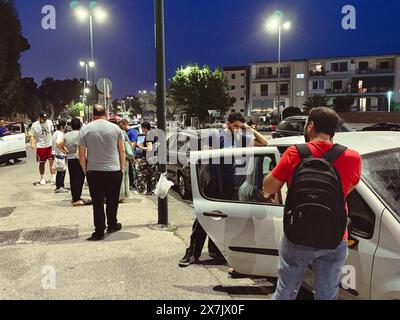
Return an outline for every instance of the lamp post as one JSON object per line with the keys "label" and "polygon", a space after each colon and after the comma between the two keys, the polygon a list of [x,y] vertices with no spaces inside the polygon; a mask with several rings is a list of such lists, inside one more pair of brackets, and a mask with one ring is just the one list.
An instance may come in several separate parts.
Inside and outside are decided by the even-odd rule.
{"label": "lamp post", "polygon": [[80,66],[85,69],[84,91],[83,98],[84,96],[84,101],[85,107],[84,105],[85,110],[84,111],[85,115],[84,118],[84,122],[88,121],[89,119],[89,117],[88,106],[86,105],[87,99],[88,94],[90,94],[90,88],[89,73],[89,69],[90,67],[93,71],[94,66],[94,62],[92,61],[87,62],[83,61],[80,61]]}
{"label": "lamp post", "polygon": [[281,44],[282,30],[289,30],[291,26],[291,23],[287,21],[283,21],[283,14],[281,11],[277,11],[266,21],[266,29],[270,32],[278,32],[278,111],[281,122],[283,119],[283,108],[281,111],[280,99],[281,101]]}
{"label": "lamp post", "polygon": [[96,1],[90,1],[88,8],[79,5],[74,8],[77,19],[82,22],[87,21],[87,18],[89,18],[90,47],[91,53],[91,60],[89,64],[91,68],[92,72],[92,85],[93,89],[92,96],[93,104],[97,103],[96,102],[96,92],[95,75],[94,68],[95,64],[94,41],[94,36],[93,23],[94,17],[100,23],[106,20],[107,16],[106,11],[102,8],[98,6]]}
{"label": "lamp post", "polygon": [[387,92],[388,104],[388,111],[390,114],[391,110],[391,102],[393,94],[393,91],[389,91]]}
{"label": "lamp post", "polygon": [[[154,0],[155,31],[156,55],[156,80],[157,86],[156,91],[157,99],[157,113],[158,129],[166,133],[166,71],[165,50],[164,5],[164,0]],[[164,199],[158,198],[158,224],[164,226],[168,226],[168,196]],[[166,141],[161,141],[159,157],[164,162],[158,165],[158,173],[161,175],[166,173]]]}

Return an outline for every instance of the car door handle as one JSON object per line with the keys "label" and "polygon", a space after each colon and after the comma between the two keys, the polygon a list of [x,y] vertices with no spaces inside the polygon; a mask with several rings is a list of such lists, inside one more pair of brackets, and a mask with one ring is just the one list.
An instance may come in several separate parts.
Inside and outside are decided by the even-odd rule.
{"label": "car door handle", "polygon": [[203,215],[207,217],[222,218],[226,218],[229,216],[219,211],[213,211],[211,212],[204,212]]}

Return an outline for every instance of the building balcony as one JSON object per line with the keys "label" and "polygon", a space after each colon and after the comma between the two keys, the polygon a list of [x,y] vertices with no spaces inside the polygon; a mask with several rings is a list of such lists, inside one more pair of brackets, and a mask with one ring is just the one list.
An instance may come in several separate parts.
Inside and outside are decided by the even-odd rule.
{"label": "building balcony", "polygon": [[359,75],[370,74],[392,74],[394,73],[394,69],[393,68],[385,69],[379,69],[381,68],[375,69],[370,68],[368,69],[357,69],[355,70],[355,74]]}
{"label": "building balcony", "polygon": [[[278,79],[278,74],[257,74],[257,75],[252,77],[252,79],[259,80],[265,80],[274,79]],[[283,79],[288,78],[290,78],[291,74],[292,73],[283,73],[279,76]]]}
{"label": "building balcony", "polygon": [[350,90],[346,89],[335,89],[329,88],[325,90],[325,93],[328,94],[349,94],[351,93]]}
{"label": "building balcony", "polygon": [[353,88],[351,89],[351,93],[356,94],[377,94],[375,93],[387,94],[387,92],[392,91],[393,91],[393,88],[387,87],[372,87],[370,88]]}

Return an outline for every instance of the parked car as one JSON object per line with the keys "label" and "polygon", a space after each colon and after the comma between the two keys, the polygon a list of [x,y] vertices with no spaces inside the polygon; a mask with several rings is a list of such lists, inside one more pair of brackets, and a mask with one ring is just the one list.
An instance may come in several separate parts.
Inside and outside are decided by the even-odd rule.
{"label": "parked car", "polygon": [[380,123],[364,128],[363,127],[362,131],[400,131],[400,124],[390,123]]}
{"label": "parked car", "polygon": [[[167,178],[173,182],[175,187],[183,199],[190,199],[192,193],[190,171],[190,151],[191,150],[201,150],[201,137],[211,132],[216,129],[205,129],[199,130],[192,128],[187,128],[171,136],[167,140]],[[185,147],[190,146],[189,151]]]}
{"label": "parked car", "polygon": [[[191,178],[195,213],[202,226],[223,254],[230,265],[239,273],[250,275],[277,277],[278,245],[283,227],[283,218],[286,189],[268,200],[261,196],[261,190],[264,176],[270,173],[279,161],[281,154],[291,145],[305,142],[303,137],[288,137],[270,141],[270,146],[263,148],[208,150],[191,153]],[[347,275],[352,270],[356,286],[340,290],[340,297],[344,299],[400,299],[400,133],[354,132],[350,133],[338,133],[335,138],[336,142],[356,150],[361,154],[363,168],[361,182],[348,198],[349,216],[352,222],[349,241],[349,256],[346,262]],[[224,192],[225,182],[221,180],[224,168],[220,165],[210,165],[211,161],[220,161],[234,158],[232,167],[243,176],[244,182],[235,183],[233,195]],[[313,280],[312,269],[306,271],[303,286],[311,289]]]}
{"label": "parked car", "polygon": [[0,137],[0,164],[8,162],[9,160],[25,158],[27,157],[26,146],[26,138],[25,127],[22,122],[17,123],[16,121],[12,123],[7,123],[6,126],[13,134],[2,137]]}
{"label": "parked car", "polygon": [[[294,116],[287,118],[279,124],[272,136],[274,139],[279,138],[293,136],[299,136],[304,134],[304,127],[306,123],[308,116]],[[338,128],[337,132],[349,132],[354,131],[347,125],[342,120],[339,128]]]}

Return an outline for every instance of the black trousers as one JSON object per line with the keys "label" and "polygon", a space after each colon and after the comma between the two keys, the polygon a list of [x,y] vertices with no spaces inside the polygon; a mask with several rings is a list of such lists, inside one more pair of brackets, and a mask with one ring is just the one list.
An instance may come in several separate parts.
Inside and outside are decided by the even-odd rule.
{"label": "black trousers", "polygon": [[93,204],[94,219],[95,233],[98,235],[103,235],[106,228],[104,205],[104,201],[106,201],[107,226],[113,228],[118,224],[117,216],[119,201],[119,197],[123,175],[121,171],[112,172],[92,171],[87,172],[87,178],[91,197]]}
{"label": "black trousers", "polygon": [[68,160],[68,165],[70,180],[71,191],[72,197],[72,201],[75,202],[81,200],[83,186],[84,184],[85,176],[79,161],[79,159],[72,159]]}
{"label": "black trousers", "polygon": [[[192,256],[193,255],[196,260],[200,258],[205,242],[207,235],[207,234],[197,219],[194,222],[192,229],[192,232],[190,240],[190,246],[188,250]],[[208,242],[208,249],[209,253],[218,256],[222,258],[223,256],[222,254],[211,239],[209,237]]]}
{"label": "black trousers", "polygon": [[135,185],[135,174],[134,170],[135,170],[134,166],[131,162],[127,162],[127,164],[129,167],[129,183],[130,187],[134,187]]}
{"label": "black trousers", "polygon": [[65,186],[64,184],[65,180],[65,176],[66,172],[64,171],[57,171],[56,178],[56,189],[64,188]]}

